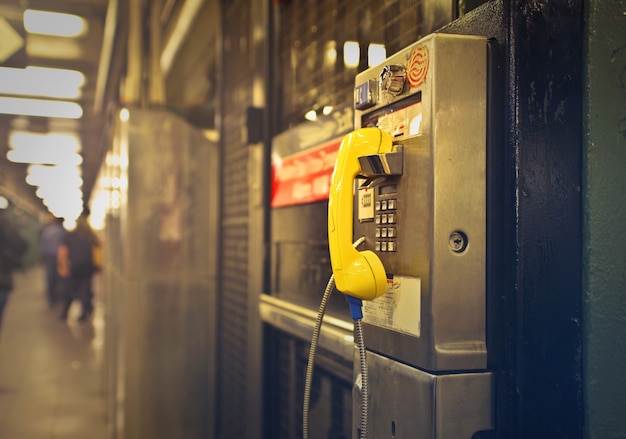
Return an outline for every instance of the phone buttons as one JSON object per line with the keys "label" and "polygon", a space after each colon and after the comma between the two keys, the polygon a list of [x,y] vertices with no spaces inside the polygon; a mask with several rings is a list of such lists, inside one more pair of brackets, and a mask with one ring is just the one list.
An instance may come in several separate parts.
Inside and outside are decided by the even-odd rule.
{"label": "phone buttons", "polygon": [[375,205],[375,209],[377,213],[375,217],[375,223],[377,226],[375,229],[375,237],[377,240],[375,243],[375,251],[382,252],[397,252],[397,241],[393,238],[397,238],[397,228],[394,226],[397,222],[397,198],[389,199],[376,201]]}
{"label": "phone buttons", "polygon": [[376,241],[375,244],[375,251],[380,252],[393,252],[397,251],[397,242],[393,240],[389,240],[391,241]]}

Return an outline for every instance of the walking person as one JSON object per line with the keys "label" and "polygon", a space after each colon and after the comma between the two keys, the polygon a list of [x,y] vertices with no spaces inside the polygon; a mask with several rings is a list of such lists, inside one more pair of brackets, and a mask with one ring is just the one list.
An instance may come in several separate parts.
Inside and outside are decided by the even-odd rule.
{"label": "walking person", "polygon": [[40,233],[39,240],[40,251],[44,262],[46,277],[46,296],[49,306],[52,307],[58,302],[59,276],[57,266],[57,255],[59,246],[63,237],[67,233],[63,225],[63,219],[55,217],[53,214],[49,214],[48,223],[42,229]]}
{"label": "walking person", "polygon": [[88,214],[84,213],[78,218],[75,230],[66,233],[61,242],[58,252],[58,271],[64,283],[64,292],[62,302],[61,320],[67,320],[69,310],[74,300],[79,300],[81,304],[81,313],[78,320],[83,323],[91,316],[93,309],[92,277],[96,270],[93,258],[93,247],[100,243],[88,223]]}
{"label": "walking person", "polygon": [[0,325],[1,327],[3,313],[10,294],[13,288],[13,272],[22,266],[22,258],[27,249],[27,244],[19,233],[5,216],[4,211],[0,209]]}

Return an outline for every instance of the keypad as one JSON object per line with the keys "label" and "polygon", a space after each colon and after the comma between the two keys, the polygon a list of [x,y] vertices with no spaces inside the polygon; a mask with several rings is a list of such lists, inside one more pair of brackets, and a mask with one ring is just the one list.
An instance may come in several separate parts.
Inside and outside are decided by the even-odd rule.
{"label": "keypad", "polygon": [[397,231],[396,227],[397,219],[397,199],[386,199],[386,200],[375,201],[375,222],[376,226],[375,233],[375,251],[384,252],[397,252]]}

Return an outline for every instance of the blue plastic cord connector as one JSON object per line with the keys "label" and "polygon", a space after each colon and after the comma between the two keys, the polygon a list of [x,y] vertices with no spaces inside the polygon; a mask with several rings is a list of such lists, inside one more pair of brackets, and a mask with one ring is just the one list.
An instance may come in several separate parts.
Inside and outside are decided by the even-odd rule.
{"label": "blue plastic cord connector", "polygon": [[346,294],[346,298],[349,304],[351,313],[353,320],[360,320],[363,318],[362,307],[362,299],[357,298],[347,295]]}

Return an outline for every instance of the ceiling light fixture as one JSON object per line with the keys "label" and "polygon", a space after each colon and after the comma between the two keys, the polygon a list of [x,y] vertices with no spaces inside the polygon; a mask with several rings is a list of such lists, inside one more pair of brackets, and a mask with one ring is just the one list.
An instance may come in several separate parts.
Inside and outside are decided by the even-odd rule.
{"label": "ceiling light fixture", "polygon": [[313,122],[317,120],[317,114],[315,110],[309,110],[304,116],[306,120],[312,121]]}
{"label": "ceiling light fixture", "polygon": [[360,60],[360,47],[358,42],[352,41],[346,41],[343,46],[344,64],[347,67],[351,68],[358,67]]}
{"label": "ceiling light fixture", "polygon": [[82,156],[76,153],[60,152],[43,148],[32,148],[28,150],[11,150],[7,152],[7,159],[14,163],[46,164],[49,165],[72,165],[76,166],[82,164]]}
{"label": "ceiling light fixture", "polygon": [[75,70],[68,70],[29,66],[24,69],[5,67],[0,67],[0,93],[15,95],[21,95],[45,97],[65,99],[77,99],[81,97],[82,93],[82,87],[85,83],[85,77],[83,73]]}
{"label": "ceiling light fixture", "polygon": [[381,64],[386,58],[386,48],[384,44],[379,44],[371,43],[368,47],[368,67],[372,67]]}
{"label": "ceiling light fixture", "polygon": [[65,218],[65,226],[71,229],[82,210],[83,202],[81,189],[83,182],[81,176],[81,169],[77,166],[67,166],[29,165],[27,169],[26,183],[37,187],[36,194],[41,198],[44,205],[54,214],[59,217]]}
{"label": "ceiling light fixture", "polygon": [[75,136],[60,134],[47,134],[47,135],[24,132],[12,132],[9,137],[9,143],[12,149],[7,152],[7,159],[12,162],[17,163],[45,164],[52,165],[67,165],[76,166],[82,164],[82,157],[78,153],[80,146],[78,141]]}
{"label": "ceiling light fixture", "polygon": [[0,113],[5,114],[61,118],[78,119],[82,117],[83,113],[82,107],[74,102],[62,101],[54,101],[38,99],[15,98],[9,97],[0,97]]}
{"label": "ceiling light fixture", "polygon": [[199,0],[189,0],[182,3],[181,10],[175,24],[174,29],[169,35],[160,57],[160,65],[164,76],[167,76],[173,64],[176,55],[181,45],[190,31],[193,23],[205,1]]}
{"label": "ceiling light fixture", "polygon": [[73,153],[81,151],[81,141],[77,134],[73,133],[36,133],[25,131],[14,131],[10,132],[8,140],[10,147],[17,150],[21,149],[42,148],[58,151],[62,150]]}
{"label": "ceiling light fixture", "polygon": [[52,166],[32,164],[28,166],[27,170],[26,181],[29,185],[36,186],[54,185],[55,183],[66,182],[73,187],[78,188],[82,187],[83,182],[81,176],[81,169],[77,166]]}
{"label": "ceiling light fixture", "polygon": [[23,17],[24,27],[28,32],[33,33],[56,36],[67,37],[77,37],[82,35],[86,29],[86,22],[83,18],[76,15],[37,10],[27,9],[24,13]]}

